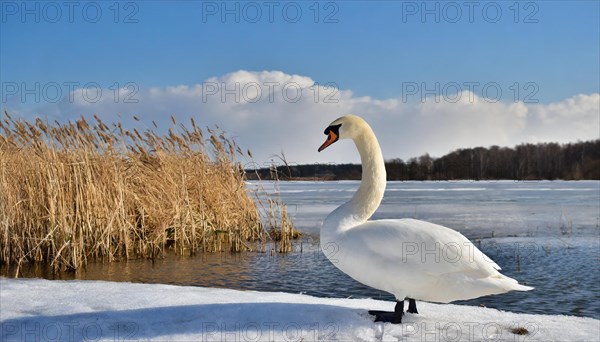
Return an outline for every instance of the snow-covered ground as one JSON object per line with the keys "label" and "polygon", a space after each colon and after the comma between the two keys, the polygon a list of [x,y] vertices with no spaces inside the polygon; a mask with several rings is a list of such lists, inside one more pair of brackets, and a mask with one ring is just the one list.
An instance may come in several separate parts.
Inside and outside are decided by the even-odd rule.
{"label": "snow-covered ground", "polygon": [[[94,281],[53,281],[37,279],[11,279],[1,278],[0,283],[1,341],[66,341],[99,340],[120,341],[124,340],[195,341],[301,341],[324,340],[359,341],[598,341],[600,336],[600,320],[579,317],[518,314],[485,308],[454,305],[442,305],[418,302],[419,315],[407,314],[400,325],[374,323],[367,309],[392,310],[395,303],[368,299],[337,299],[319,298],[298,294],[246,291],[210,288]],[[515,334],[511,330],[524,327],[529,334]]]}

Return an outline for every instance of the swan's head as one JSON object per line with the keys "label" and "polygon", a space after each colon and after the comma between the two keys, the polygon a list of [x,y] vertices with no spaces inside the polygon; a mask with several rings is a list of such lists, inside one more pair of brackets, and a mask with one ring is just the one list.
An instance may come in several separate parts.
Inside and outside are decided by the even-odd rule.
{"label": "swan's head", "polygon": [[318,151],[321,151],[337,141],[343,139],[354,139],[360,135],[364,130],[365,124],[368,128],[368,124],[361,118],[355,115],[346,115],[335,120],[326,128],[324,132],[327,136],[327,140],[319,147]]}

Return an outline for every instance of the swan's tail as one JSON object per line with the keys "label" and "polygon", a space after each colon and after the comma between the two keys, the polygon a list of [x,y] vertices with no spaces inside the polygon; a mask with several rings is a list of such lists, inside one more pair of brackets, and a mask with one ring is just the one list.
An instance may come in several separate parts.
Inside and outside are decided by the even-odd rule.
{"label": "swan's tail", "polygon": [[515,284],[509,289],[516,291],[529,291],[534,289],[534,287],[532,287],[524,285],[519,284]]}
{"label": "swan's tail", "polygon": [[529,291],[534,289],[534,287],[527,286],[525,285],[519,284],[517,280],[501,274],[499,273],[496,277],[492,277],[498,279],[497,284],[501,286],[504,289],[508,291]]}
{"label": "swan's tail", "polygon": [[483,296],[490,295],[500,294],[512,291],[529,291],[535,288],[519,284],[516,280],[498,273],[488,277],[475,279],[461,274],[446,277],[437,284],[437,288],[428,292],[427,300],[442,303],[447,303],[458,300],[467,300]]}

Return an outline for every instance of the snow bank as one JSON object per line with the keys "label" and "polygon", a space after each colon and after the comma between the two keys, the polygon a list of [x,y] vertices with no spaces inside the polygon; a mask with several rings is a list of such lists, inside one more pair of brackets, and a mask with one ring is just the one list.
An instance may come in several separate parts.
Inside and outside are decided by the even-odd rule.
{"label": "snow bank", "polygon": [[[374,323],[367,309],[392,310],[395,303],[368,299],[338,299],[318,298],[300,294],[257,292],[210,288],[94,281],[52,281],[37,279],[4,279],[0,280],[0,303],[1,341],[157,340],[230,341],[302,341],[325,340],[358,341],[545,341],[598,341],[600,334],[600,320],[576,317],[517,314],[484,308],[454,305],[442,305],[418,302],[419,315],[407,314],[402,325]],[[525,328],[529,333],[524,335],[514,334],[511,329]]]}

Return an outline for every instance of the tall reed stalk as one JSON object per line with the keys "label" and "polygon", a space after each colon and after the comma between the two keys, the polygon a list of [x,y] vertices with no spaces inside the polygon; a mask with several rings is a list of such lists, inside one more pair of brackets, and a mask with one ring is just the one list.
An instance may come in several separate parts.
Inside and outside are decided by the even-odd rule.
{"label": "tall reed stalk", "polygon": [[219,130],[201,130],[192,119],[190,126],[180,125],[172,118],[173,125],[165,135],[149,131],[127,130],[119,123],[106,124],[96,115],[91,123],[82,117],[74,122],[49,124],[39,119],[34,122],[13,119],[6,111],[0,129],[0,263],[18,267],[25,262],[49,262],[55,270],[78,269],[93,259],[108,261],[160,257],[170,247],[181,254],[193,254],[197,252],[236,251],[252,249],[252,242],[264,242],[272,237],[265,228],[265,222],[278,222],[286,233],[293,234],[292,224],[283,207],[270,212],[278,217],[262,217],[256,203],[246,189],[243,166],[234,158],[242,151]]}

